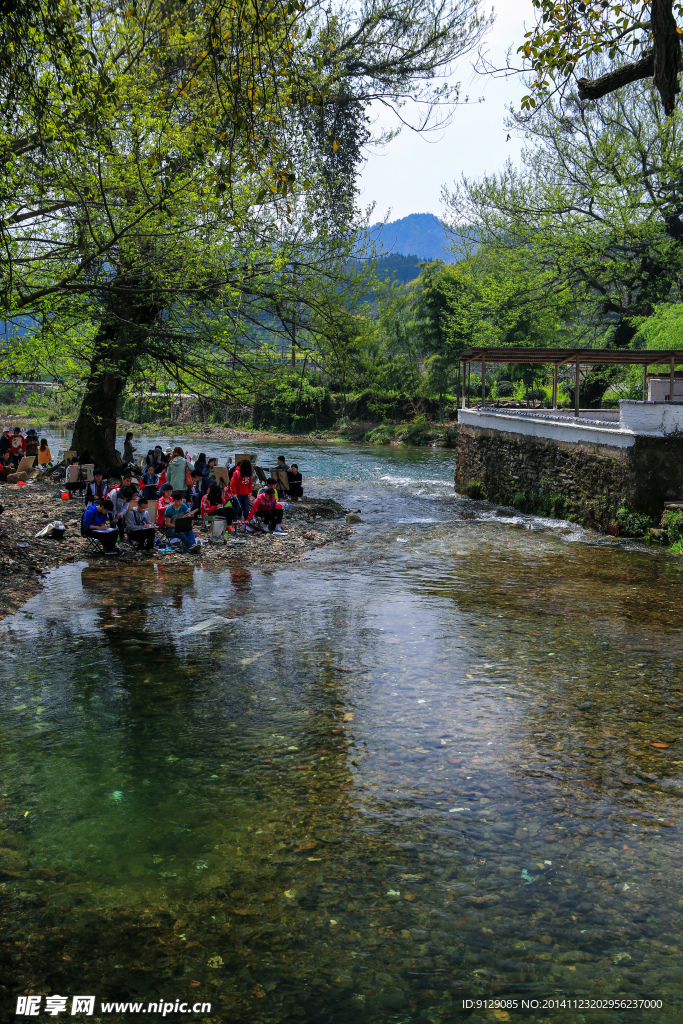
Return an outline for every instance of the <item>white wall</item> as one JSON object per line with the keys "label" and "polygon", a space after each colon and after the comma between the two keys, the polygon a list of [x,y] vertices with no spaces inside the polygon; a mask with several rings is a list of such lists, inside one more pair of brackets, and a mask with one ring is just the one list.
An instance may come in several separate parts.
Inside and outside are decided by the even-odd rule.
{"label": "white wall", "polygon": [[552,419],[547,416],[517,415],[512,411],[496,412],[492,410],[458,409],[458,422],[462,424],[559,441],[605,445],[622,448],[635,445],[635,435],[662,436],[677,432],[683,432],[683,404],[654,403],[632,400],[621,400],[619,423],[606,422],[604,426],[585,423],[580,419],[564,416],[560,419]]}
{"label": "white wall", "polygon": [[632,400],[619,400],[621,429],[637,433],[654,434],[663,435],[683,430],[683,404],[654,403]]}
{"label": "white wall", "polygon": [[614,427],[601,427],[582,423],[580,419],[564,419],[560,422],[543,417],[516,416],[513,412],[501,413],[471,409],[458,409],[458,423],[468,425],[558,441],[606,445],[620,448],[634,446],[635,438],[633,433],[622,429],[615,423]]}
{"label": "white wall", "polygon": [[[650,378],[648,381],[648,400],[651,402],[664,402],[669,400],[670,386],[670,382],[669,378],[664,379],[660,378]],[[683,401],[683,378],[676,377],[674,380],[674,400],[678,399]]]}

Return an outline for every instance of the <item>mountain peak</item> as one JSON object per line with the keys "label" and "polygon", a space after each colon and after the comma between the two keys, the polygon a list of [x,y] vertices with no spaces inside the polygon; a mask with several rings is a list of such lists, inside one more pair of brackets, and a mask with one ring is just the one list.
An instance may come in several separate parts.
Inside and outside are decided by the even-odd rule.
{"label": "mountain peak", "polygon": [[435,215],[426,213],[415,213],[386,224],[377,223],[369,229],[370,238],[377,243],[378,249],[386,254],[397,254],[417,256],[423,259],[441,259],[447,262],[452,260],[453,256],[449,249],[451,241],[448,231],[442,223]]}

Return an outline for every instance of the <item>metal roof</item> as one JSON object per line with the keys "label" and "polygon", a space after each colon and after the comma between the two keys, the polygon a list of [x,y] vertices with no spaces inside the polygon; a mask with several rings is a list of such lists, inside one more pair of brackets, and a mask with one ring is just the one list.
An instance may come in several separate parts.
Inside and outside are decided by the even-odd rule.
{"label": "metal roof", "polygon": [[552,364],[573,363],[578,359],[581,364],[586,365],[608,364],[615,365],[641,365],[670,364],[673,358],[675,364],[683,364],[683,350],[628,350],[579,348],[571,349],[519,347],[472,348],[466,351],[459,357],[461,362],[481,362],[482,358],[488,363],[507,363]]}

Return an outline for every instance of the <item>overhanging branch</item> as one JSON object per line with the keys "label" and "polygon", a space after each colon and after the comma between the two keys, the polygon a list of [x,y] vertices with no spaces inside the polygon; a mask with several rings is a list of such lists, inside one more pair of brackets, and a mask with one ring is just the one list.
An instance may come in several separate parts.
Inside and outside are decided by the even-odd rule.
{"label": "overhanging branch", "polygon": [[654,73],[654,51],[650,48],[640,60],[622,66],[595,79],[582,78],[578,80],[578,86],[579,98],[583,100],[596,100],[625,86],[639,80],[652,77]]}

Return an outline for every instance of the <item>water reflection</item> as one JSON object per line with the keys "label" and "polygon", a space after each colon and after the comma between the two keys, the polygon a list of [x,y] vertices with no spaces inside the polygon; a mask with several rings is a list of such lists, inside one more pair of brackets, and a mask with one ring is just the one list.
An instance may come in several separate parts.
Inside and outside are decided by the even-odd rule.
{"label": "water reflection", "polygon": [[[80,991],[85,964],[95,992],[121,999],[207,995],[225,1020],[369,1022],[460,1019],[462,998],[481,996],[662,997],[669,1013],[680,994],[679,912],[682,679],[677,604],[678,570],[663,557],[611,545],[580,542],[574,528],[551,523],[529,532],[489,508],[453,499],[415,495],[416,469],[406,490],[377,489],[371,519],[347,549],[334,549],[295,569],[208,571],[199,565],[145,564],[61,569],[22,615],[0,627],[5,651],[31,650],[31,658],[1,663],[2,819],[0,841],[4,950],[17,991]],[[640,1012],[571,1010],[561,1020],[634,1020]],[[539,1010],[529,1020],[556,1020]]]}

